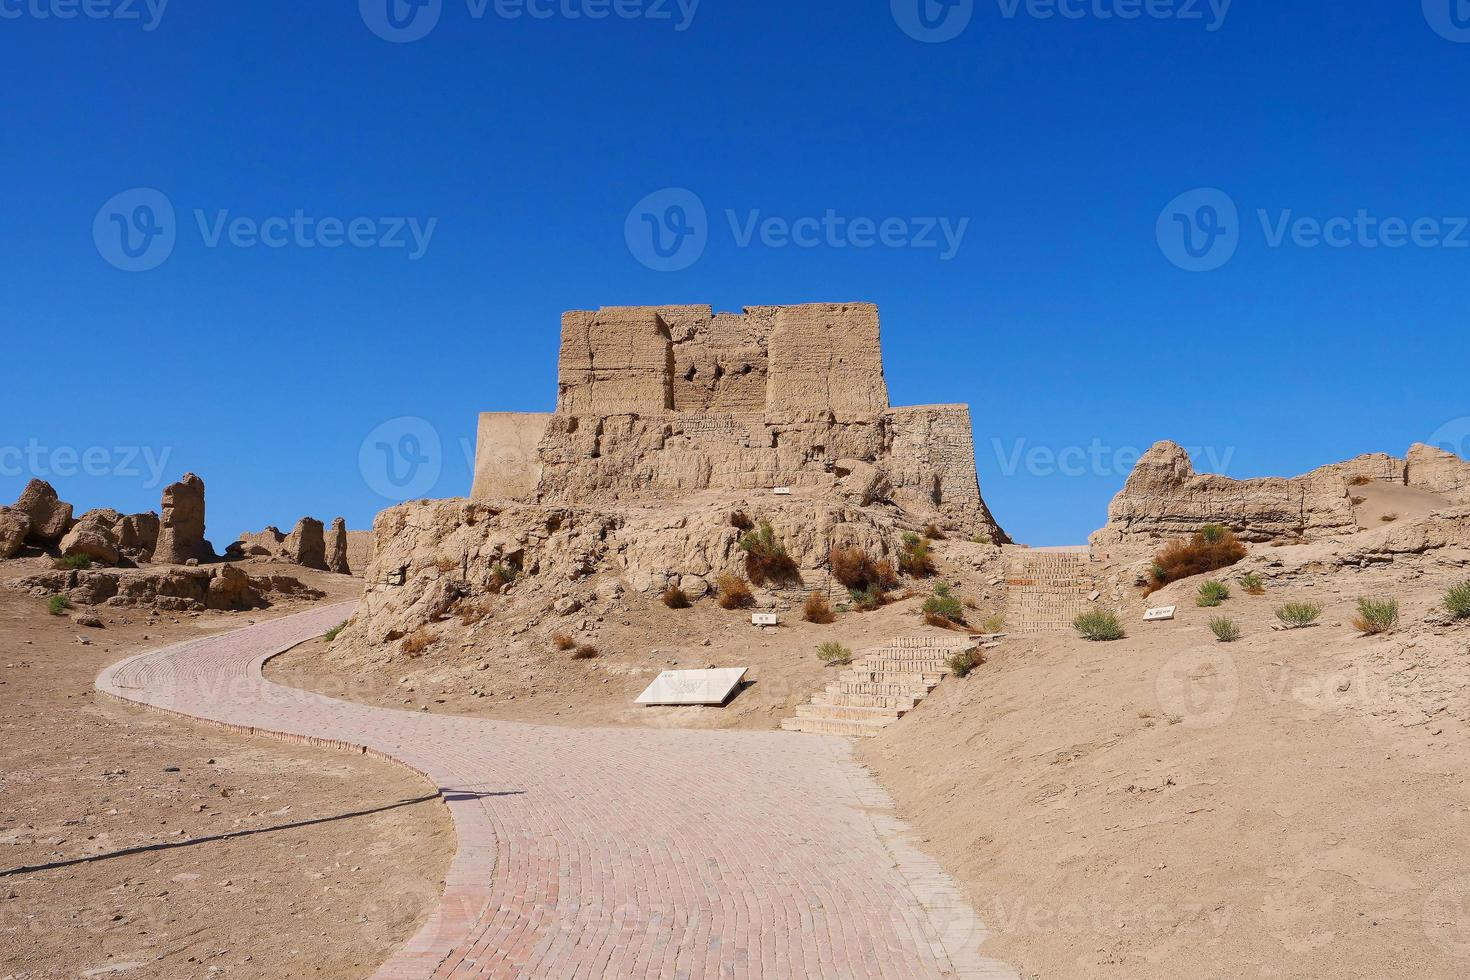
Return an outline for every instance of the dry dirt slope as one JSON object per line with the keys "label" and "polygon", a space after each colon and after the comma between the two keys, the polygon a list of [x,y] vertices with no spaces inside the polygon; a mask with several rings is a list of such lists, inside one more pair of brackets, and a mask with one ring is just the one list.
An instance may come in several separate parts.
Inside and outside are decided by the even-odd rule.
{"label": "dry dirt slope", "polygon": [[[985,950],[1038,977],[1462,977],[1470,975],[1470,742],[1470,623],[1430,625],[1446,586],[1470,577],[1464,554],[1334,570],[1307,560],[1272,582],[1264,598],[1236,593],[1221,610],[1243,625],[1246,638],[1227,646],[1216,643],[1192,597],[1197,582],[1178,583],[1157,599],[1180,603],[1180,621],[1145,628],[1131,616],[1129,639],[1106,645],[1056,635],[1010,643],[967,681],[948,681],[904,722],[860,749],[936,857],[965,884],[994,937]],[[1386,638],[1360,638],[1349,624],[1359,594],[1396,596],[1403,602],[1405,629]],[[1325,604],[1321,627],[1293,632],[1272,631],[1274,606],[1296,598]],[[1264,549],[1263,562],[1299,549]]]}

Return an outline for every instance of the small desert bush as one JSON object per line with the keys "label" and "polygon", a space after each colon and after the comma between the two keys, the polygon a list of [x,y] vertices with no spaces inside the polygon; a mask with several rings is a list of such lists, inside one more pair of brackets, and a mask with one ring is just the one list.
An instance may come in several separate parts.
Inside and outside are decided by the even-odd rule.
{"label": "small desert bush", "polygon": [[981,627],[982,632],[989,634],[993,634],[1001,632],[1004,628],[1006,620],[1003,613],[997,612],[988,617],[982,622]]}
{"label": "small desert bush", "polygon": [[1445,599],[1445,605],[1456,619],[1470,618],[1470,580],[1450,589],[1447,593]]}
{"label": "small desert bush", "polygon": [[942,541],[947,540],[946,535],[933,523],[929,523],[924,530],[923,536],[932,541]]}
{"label": "small desert bush", "polygon": [[480,602],[466,601],[460,604],[457,611],[462,625],[471,626],[483,620],[489,613],[489,609]]}
{"label": "small desert bush", "polygon": [[806,600],[803,609],[803,616],[806,621],[817,624],[829,624],[835,622],[837,617],[825,595],[818,591],[813,591]]}
{"label": "small desert bush", "polygon": [[973,535],[969,538],[970,543],[981,545],[991,545],[993,542],[991,537],[988,534],[978,533]]}
{"label": "small desert bush", "polygon": [[950,672],[956,676],[962,678],[967,676],[977,667],[984,663],[983,653],[978,649],[958,651],[948,658],[946,663]]}
{"label": "small desert bush", "polygon": [[76,554],[61,557],[53,561],[53,568],[69,570],[84,570],[92,568],[92,559],[86,555]]}
{"label": "small desert bush", "polygon": [[671,609],[686,609],[691,606],[691,602],[687,594],[680,587],[670,585],[662,594],[661,600],[665,606]]}
{"label": "small desert bush", "polygon": [[348,623],[344,622],[326,631],[324,635],[327,642],[333,642],[343,631]]}
{"label": "small desert bush", "polygon": [[952,594],[952,590],[949,585],[941,583],[935,586],[934,595],[927,599],[922,608],[924,619],[930,625],[949,627],[964,623],[964,607],[960,599]]}
{"label": "small desert bush", "polygon": [[1349,486],[1362,486],[1367,485],[1373,482],[1373,478],[1366,475],[1359,475],[1352,478],[1349,482]]}
{"label": "small desert bush", "polygon": [[569,634],[562,632],[557,632],[552,635],[551,639],[554,646],[557,650],[565,652],[573,649],[577,645],[575,640]]}
{"label": "small desert bush", "polygon": [[891,591],[899,586],[899,573],[891,559],[882,559],[874,564],[875,582],[876,586],[885,591]]}
{"label": "small desert bush", "polygon": [[72,603],[67,596],[59,594],[50,597],[47,604],[49,615],[59,616],[72,607]]}
{"label": "small desert bush", "polygon": [[1197,593],[1196,602],[1198,606],[1208,608],[1217,607],[1230,596],[1230,590],[1222,581],[1210,580],[1200,585]]}
{"label": "small desert bush", "polygon": [[600,656],[600,651],[594,646],[590,644],[582,644],[575,647],[571,655],[571,659],[576,660],[586,660],[595,659]]}
{"label": "small desert bush", "polygon": [[1265,579],[1261,574],[1255,573],[1248,573],[1241,576],[1240,581],[1242,586],[1249,595],[1257,596],[1265,594]]}
{"label": "small desert bush", "polygon": [[880,608],[887,603],[888,599],[885,593],[880,589],[871,586],[864,589],[850,589],[849,592],[854,608],[862,612],[869,612]]}
{"label": "small desert bush", "polygon": [[777,539],[772,525],[763,519],[757,527],[745,532],[738,541],[739,547],[746,552],[747,575],[754,584],[761,585],[768,581],[780,582],[789,581],[797,577],[797,565]]}
{"label": "small desert bush", "polygon": [[727,610],[748,608],[754,605],[755,597],[749,584],[737,575],[729,574],[721,574],[716,581],[717,602],[720,607]]}
{"label": "small desert bush", "polygon": [[1209,622],[1209,627],[1218,640],[1226,643],[1235,642],[1241,638],[1242,633],[1238,625],[1233,621],[1225,617],[1214,617]]}
{"label": "small desert bush", "polygon": [[492,568],[490,582],[491,590],[495,592],[502,592],[515,581],[518,575],[517,570],[513,567],[504,563],[496,565]]}
{"label": "small desert bush", "polygon": [[1116,614],[1106,611],[1097,610],[1081,614],[1074,621],[1074,627],[1081,636],[1090,641],[1114,641],[1124,638],[1126,634]]}
{"label": "small desert bush", "polygon": [[1302,628],[1315,624],[1322,612],[1323,608],[1320,604],[1308,602],[1292,602],[1284,605],[1275,610],[1275,614],[1280,621],[1290,628]]}
{"label": "small desert bush", "polygon": [[846,588],[865,588],[876,579],[876,565],[861,549],[854,547],[841,548],[835,547],[829,552],[829,561],[833,577]]}
{"label": "small desert bush", "polygon": [[1188,539],[1171,542],[1156,556],[1152,570],[1152,583],[1155,590],[1174,581],[1214,571],[1235,564],[1246,556],[1247,551],[1231,531],[1219,525],[1207,525]]}
{"label": "small desert bush", "polygon": [[1399,603],[1394,599],[1381,599],[1359,598],[1358,603],[1358,613],[1352,623],[1363,635],[1375,635],[1388,632],[1398,625],[1400,614]]}
{"label": "small desert bush", "polygon": [[404,638],[401,643],[400,648],[403,653],[411,657],[421,656],[434,642],[433,636],[422,628]]}
{"label": "small desert bush", "polygon": [[923,578],[931,576],[934,572],[930,542],[920,535],[910,532],[903,536],[903,546],[898,565],[902,571],[914,578]]}
{"label": "small desert bush", "polygon": [[851,664],[853,657],[852,650],[835,641],[824,643],[818,647],[817,652],[818,657],[824,664],[837,666]]}

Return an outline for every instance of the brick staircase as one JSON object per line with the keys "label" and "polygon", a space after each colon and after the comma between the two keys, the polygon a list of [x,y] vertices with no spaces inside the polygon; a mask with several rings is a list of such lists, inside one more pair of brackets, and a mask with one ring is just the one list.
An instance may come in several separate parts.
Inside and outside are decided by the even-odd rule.
{"label": "brick staircase", "polygon": [[962,633],[951,636],[916,636],[895,638],[885,645],[864,651],[826,690],[814,696],[809,704],[798,706],[795,717],[782,721],[782,729],[809,733],[861,737],[873,736],[914,708],[949,672],[947,660],[956,653],[976,647],[979,641]]}
{"label": "brick staircase", "polygon": [[1087,548],[1064,549],[1035,549],[1005,547],[1007,597],[1006,625],[1011,633],[1032,633],[1070,630],[1075,617],[1092,607],[1090,597],[1097,587],[1090,553]]}

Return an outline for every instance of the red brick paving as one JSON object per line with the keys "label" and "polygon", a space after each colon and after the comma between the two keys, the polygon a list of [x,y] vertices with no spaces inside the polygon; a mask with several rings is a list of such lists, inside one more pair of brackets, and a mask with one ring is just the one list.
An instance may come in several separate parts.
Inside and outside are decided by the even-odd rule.
{"label": "red brick paving", "polygon": [[906,841],[885,794],[853,760],[845,739],[780,732],[713,732],[641,729],[572,729],[386,709],[339,701],[265,681],[260,672],[265,660],[345,620],[354,606],[340,604],[143,654],[110,667],[97,678],[98,690],[125,700],[246,732],[382,755],[410,767],[437,786],[453,817],[459,841],[441,903],[425,927],[379,969],[378,978],[789,977],[1015,977],[1009,967],[979,955],[985,929],[947,875]]}

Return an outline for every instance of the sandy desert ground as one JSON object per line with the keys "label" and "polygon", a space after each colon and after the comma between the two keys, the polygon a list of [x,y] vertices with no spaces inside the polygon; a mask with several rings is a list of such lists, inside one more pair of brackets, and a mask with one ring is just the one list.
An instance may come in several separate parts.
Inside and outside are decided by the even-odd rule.
{"label": "sandy desert ground", "polygon": [[[0,976],[8,980],[110,976],[173,978],[364,977],[413,931],[437,901],[455,839],[448,818],[430,787],[403,768],[362,756],[238,736],[101,698],[92,689],[98,669],[138,651],[300,610],[300,600],[253,613],[153,613],[138,609],[98,609],[106,627],[92,630],[48,613],[44,601],[0,587]],[[339,598],[359,592],[359,580],[286,566],[247,563],[252,573],[275,571],[299,577]],[[16,577],[51,567],[48,559],[7,561],[3,574]]]}

